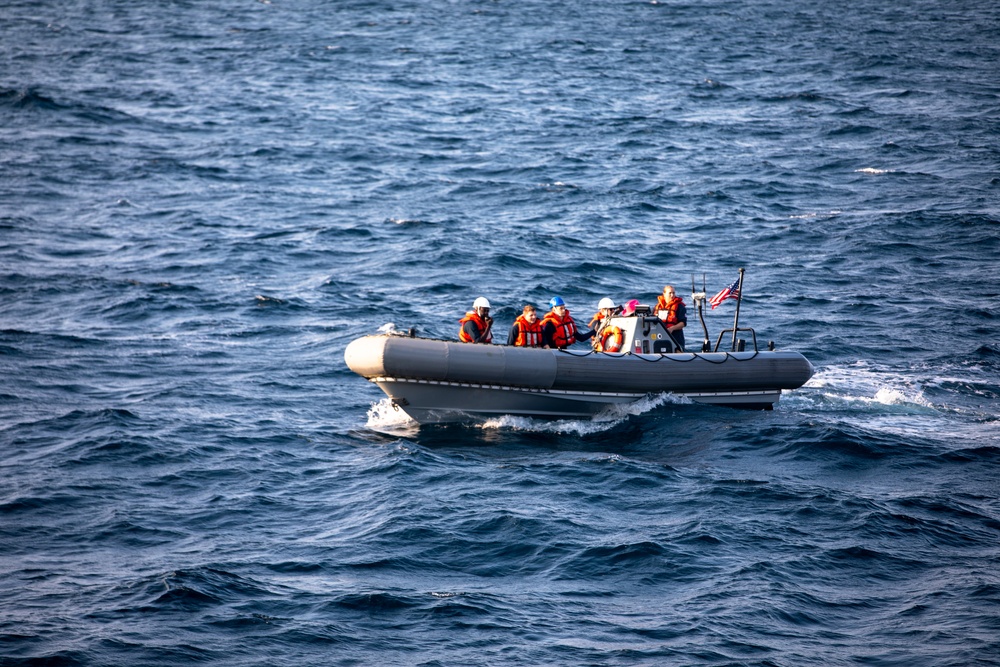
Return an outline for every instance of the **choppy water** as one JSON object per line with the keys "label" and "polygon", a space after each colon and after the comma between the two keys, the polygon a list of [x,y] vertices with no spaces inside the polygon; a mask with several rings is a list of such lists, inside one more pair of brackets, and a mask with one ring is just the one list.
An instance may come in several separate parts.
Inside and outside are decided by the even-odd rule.
{"label": "choppy water", "polygon": [[[219,664],[244,665],[1000,665],[1000,288],[999,7],[984,1],[906,3],[670,2],[545,3],[528,0],[452,2],[14,2],[0,13],[0,665]],[[812,360],[818,374],[769,413],[730,411],[656,396],[602,422],[542,422],[510,418],[471,427],[413,427],[342,363],[347,342],[388,322],[449,338],[474,297],[490,297],[503,329],[523,303],[561,294],[584,317],[602,296],[652,298],[667,281],[687,291],[693,273],[713,293],[735,278],[739,266],[748,269],[741,323]],[[730,301],[708,317],[713,336],[732,321]]]}

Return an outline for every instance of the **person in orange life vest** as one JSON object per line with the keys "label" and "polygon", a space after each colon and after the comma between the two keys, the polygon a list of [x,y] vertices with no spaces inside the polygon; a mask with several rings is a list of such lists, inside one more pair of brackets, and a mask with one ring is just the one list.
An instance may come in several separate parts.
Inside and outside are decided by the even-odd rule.
{"label": "person in orange life vest", "polygon": [[542,322],[542,338],[543,346],[563,349],[578,341],[588,340],[596,334],[595,330],[580,331],[577,327],[561,297],[557,296],[550,300],[551,311],[547,313]]}
{"label": "person in orange life vest", "polygon": [[531,304],[524,306],[522,314],[517,318],[512,326],[508,336],[507,345],[525,347],[542,347],[542,325],[537,316],[536,308]]}
{"label": "person in orange life vest", "polygon": [[662,294],[657,299],[657,304],[654,308],[654,314],[662,320],[668,332],[674,340],[679,349],[683,351],[685,342],[683,329],[686,325],[686,307],[682,299],[676,296],[673,286],[666,285]]}
{"label": "person in orange life vest", "polygon": [[492,340],[491,328],[493,320],[489,315],[490,307],[489,301],[483,297],[479,297],[474,301],[472,311],[467,312],[464,318],[459,321],[462,326],[459,332],[459,338],[460,342],[490,344]]}
{"label": "person in orange life vest", "polygon": [[596,350],[599,345],[602,333],[605,328],[610,324],[610,320],[614,315],[617,308],[613,300],[607,297],[600,299],[598,306],[598,310],[588,324],[590,328],[595,330],[595,335],[592,341]]}

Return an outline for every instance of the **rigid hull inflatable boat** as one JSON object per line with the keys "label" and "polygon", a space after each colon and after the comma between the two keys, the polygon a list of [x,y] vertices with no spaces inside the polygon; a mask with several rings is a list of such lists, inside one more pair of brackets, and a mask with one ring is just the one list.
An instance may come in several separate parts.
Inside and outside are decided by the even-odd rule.
{"label": "rigid hull inflatable boat", "polygon": [[438,423],[482,420],[502,415],[558,419],[590,418],[613,404],[632,403],[649,394],[665,393],[686,397],[695,402],[754,409],[771,409],[783,390],[797,389],[810,379],[814,367],[799,352],[758,350],[754,333],[752,350],[743,350],[743,342],[733,338],[733,351],[711,351],[706,339],[701,352],[677,352],[659,319],[641,314],[611,318],[610,325],[620,330],[621,352],[596,352],[472,344],[391,334],[361,337],[347,345],[344,358],[350,369],[378,385],[390,398],[393,404],[419,423]]}

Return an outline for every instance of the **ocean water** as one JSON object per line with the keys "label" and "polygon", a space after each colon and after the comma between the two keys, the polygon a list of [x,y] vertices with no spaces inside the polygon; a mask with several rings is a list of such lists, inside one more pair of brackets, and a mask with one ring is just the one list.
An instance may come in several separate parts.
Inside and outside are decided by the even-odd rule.
{"label": "ocean water", "polygon": [[[0,665],[867,665],[1000,665],[1000,74],[1000,5],[982,0],[806,4],[789,0],[546,2],[526,0],[124,2],[8,0],[0,6]],[[487,295],[503,332],[524,304],[560,295],[586,320],[601,297],[652,299],[666,283],[720,290],[747,269],[740,323],[812,360],[817,375],[769,412],[733,411],[657,395],[597,421],[544,422],[509,417],[464,427],[417,427],[343,363],[346,343],[387,323],[450,339],[474,297]],[[705,316],[713,338],[733,321],[733,300]]]}

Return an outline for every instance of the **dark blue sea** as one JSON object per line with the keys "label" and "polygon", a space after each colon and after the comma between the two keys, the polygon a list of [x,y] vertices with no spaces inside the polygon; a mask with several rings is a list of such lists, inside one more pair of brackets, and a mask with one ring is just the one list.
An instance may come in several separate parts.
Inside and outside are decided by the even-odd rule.
{"label": "dark blue sea", "polygon": [[[5,0],[0,7],[0,666],[214,665],[929,666],[1000,666],[1000,6],[993,0],[918,0],[902,3],[777,0],[612,0],[576,3],[529,0],[67,0]],[[473,298],[487,296],[502,337],[523,304],[561,295],[585,322],[601,297],[650,301],[669,283],[690,303],[691,281],[713,294],[738,277],[746,269],[739,325],[811,359],[816,375],[769,412],[739,411],[657,395],[594,422],[507,418],[461,426],[416,426],[343,362],[346,344],[387,324],[453,340]],[[705,315],[712,339],[733,322],[732,299]],[[693,318],[687,340],[702,338]]]}

